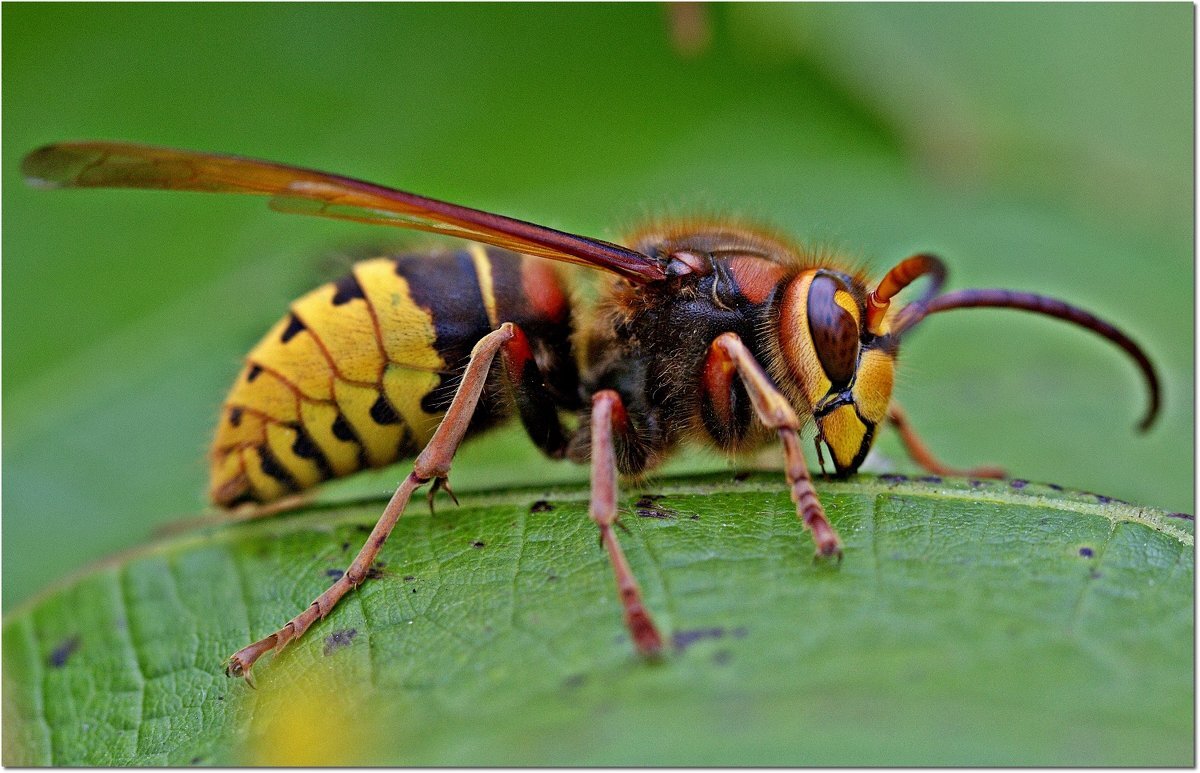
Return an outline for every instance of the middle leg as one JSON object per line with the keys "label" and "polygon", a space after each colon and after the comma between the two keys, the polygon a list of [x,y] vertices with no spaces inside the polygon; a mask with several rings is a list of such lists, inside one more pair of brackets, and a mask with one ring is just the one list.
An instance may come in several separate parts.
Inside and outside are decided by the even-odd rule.
{"label": "middle leg", "polygon": [[601,543],[607,552],[614,571],[618,592],[624,611],[624,622],[639,653],[645,656],[655,656],[662,650],[662,639],[643,603],[639,587],[620,546],[613,528],[617,521],[617,480],[616,457],[613,438],[614,428],[619,432],[629,432],[628,418],[619,394],[611,390],[602,390],[593,396],[591,419],[591,491],[590,516],[599,528]]}

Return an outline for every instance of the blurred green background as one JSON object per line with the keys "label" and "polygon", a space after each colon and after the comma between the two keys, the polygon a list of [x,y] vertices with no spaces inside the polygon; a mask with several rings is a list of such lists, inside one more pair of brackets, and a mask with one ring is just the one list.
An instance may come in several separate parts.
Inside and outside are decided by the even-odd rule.
{"label": "blurred green background", "polygon": [[[758,217],[816,245],[831,245],[881,271],[915,250],[937,250],[952,267],[951,286],[1005,286],[1059,295],[1111,319],[1145,345],[1165,379],[1165,410],[1146,437],[1132,431],[1145,400],[1137,372],[1113,346],[1064,325],[1011,312],[981,311],[936,317],[905,343],[897,395],[934,449],[949,463],[1002,463],[1011,473],[1174,510],[1193,510],[1193,8],[1189,5],[735,5],[710,8],[711,44],[695,56],[673,45],[668,9],[659,5],[3,5],[3,506],[3,598],[5,609],[90,560],[145,541],[155,527],[203,508],[206,447],[219,406],[243,355],[298,294],[340,273],[359,246],[413,242],[386,229],[278,215],[245,198],[121,191],[40,192],[21,184],[19,159],[39,144],[62,139],[111,138],[259,156],[356,176],[586,234],[613,238],[648,214],[717,211]],[[455,471],[460,488],[583,476],[583,471],[545,463],[511,430],[467,452]],[[878,445],[885,463],[908,469],[890,431]],[[350,483],[383,492],[396,475],[385,472]],[[693,453],[680,466],[724,464]]]}

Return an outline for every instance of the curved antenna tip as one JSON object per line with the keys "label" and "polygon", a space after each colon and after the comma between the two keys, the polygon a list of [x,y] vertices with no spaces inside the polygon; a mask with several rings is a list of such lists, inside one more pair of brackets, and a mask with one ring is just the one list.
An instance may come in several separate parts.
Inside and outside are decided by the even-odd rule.
{"label": "curved antenna tip", "polygon": [[1156,422],[1158,415],[1158,405],[1154,405],[1143,419],[1138,424],[1136,428],[1139,433],[1144,434],[1148,432]]}
{"label": "curved antenna tip", "polygon": [[911,304],[903,309],[895,326],[895,335],[902,335],[931,314],[951,309],[979,307],[1008,308],[1041,314],[1071,323],[1093,332],[1115,344],[1133,359],[1145,379],[1149,398],[1147,413],[1135,428],[1145,434],[1157,420],[1161,405],[1160,383],[1156,369],[1142,348],[1115,326],[1082,309],[1058,299],[1033,293],[996,289],[971,289],[952,292],[934,298],[925,305]]}

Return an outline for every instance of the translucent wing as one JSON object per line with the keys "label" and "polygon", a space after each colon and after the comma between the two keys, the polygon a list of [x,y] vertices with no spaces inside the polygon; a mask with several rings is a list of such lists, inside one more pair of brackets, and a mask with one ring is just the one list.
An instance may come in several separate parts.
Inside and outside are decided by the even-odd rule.
{"label": "translucent wing", "polygon": [[271,196],[271,207],[280,211],[404,227],[469,239],[526,254],[608,270],[640,284],[666,278],[663,263],[644,254],[614,244],[345,177],[253,159],[117,142],[96,141],[52,144],[30,153],[22,162],[22,172],[31,185],[50,188],[95,187],[182,190]]}

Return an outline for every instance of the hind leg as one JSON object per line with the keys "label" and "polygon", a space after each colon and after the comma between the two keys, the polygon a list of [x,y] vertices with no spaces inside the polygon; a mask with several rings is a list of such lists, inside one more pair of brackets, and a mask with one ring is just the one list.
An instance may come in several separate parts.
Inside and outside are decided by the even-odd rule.
{"label": "hind leg", "polygon": [[305,633],[312,624],[325,617],[342,598],[361,583],[416,489],[431,481],[444,487],[454,455],[464,436],[481,395],[496,354],[512,340],[518,328],[510,323],[506,323],[498,329],[480,339],[474,348],[457,392],[445,416],[426,447],[416,459],[412,471],[396,490],[367,540],[345,573],[303,611],[275,632],[240,650],[229,658],[226,671],[230,676],[243,676],[251,682],[251,668],[260,657],[271,650],[277,651]]}

